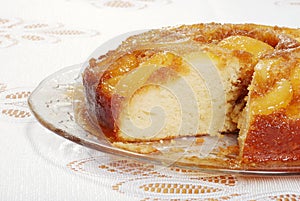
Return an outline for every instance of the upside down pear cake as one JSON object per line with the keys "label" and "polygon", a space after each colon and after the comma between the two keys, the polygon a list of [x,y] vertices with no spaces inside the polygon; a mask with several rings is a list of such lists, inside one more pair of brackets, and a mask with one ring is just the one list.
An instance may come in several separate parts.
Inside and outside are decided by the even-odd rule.
{"label": "upside down pear cake", "polygon": [[185,136],[216,135],[237,132],[241,162],[248,163],[295,161],[300,160],[300,30],[296,29],[250,24],[220,24],[212,23],[190,25],[148,31],[128,38],[119,47],[96,59],[91,59],[83,74],[83,82],[85,90],[86,104],[89,114],[101,127],[105,135],[113,142],[131,142],[152,141]]}

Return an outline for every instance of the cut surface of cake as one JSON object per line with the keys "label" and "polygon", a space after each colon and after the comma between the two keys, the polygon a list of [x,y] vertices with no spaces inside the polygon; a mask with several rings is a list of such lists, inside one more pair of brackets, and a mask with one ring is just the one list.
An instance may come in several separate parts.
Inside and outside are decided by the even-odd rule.
{"label": "cut surface of cake", "polygon": [[130,142],[153,141],[188,136],[210,135],[214,136],[224,133],[239,132],[239,138],[240,158],[243,163],[257,163],[271,161],[300,160],[300,91],[299,48],[300,30],[296,29],[250,24],[221,24],[212,23],[189,25],[153,30],[127,38],[119,47],[96,59],[91,59],[88,66],[83,73],[83,83],[85,91],[87,109],[91,119],[102,128],[105,135],[113,142]]}

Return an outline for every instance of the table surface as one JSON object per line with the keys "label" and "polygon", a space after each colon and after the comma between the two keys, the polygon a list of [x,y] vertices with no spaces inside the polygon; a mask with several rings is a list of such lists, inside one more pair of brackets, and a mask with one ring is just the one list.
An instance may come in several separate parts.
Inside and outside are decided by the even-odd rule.
{"label": "table surface", "polygon": [[231,200],[300,200],[300,187],[299,176],[279,176],[269,177],[236,175],[217,173],[213,174],[172,167],[162,167],[136,160],[107,154],[81,146],[56,135],[39,124],[32,115],[27,104],[27,98],[36,86],[47,76],[65,67],[84,62],[97,47],[114,36],[130,31],[193,23],[206,22],[255,23],[295,27],[299,27],[300,7],[300,0],[241,1],[195,0],[182,1],[178,0],[62,0],[44,1],[30,0],[26,1],[12,0],[0,2],[0,59],[1,63],[0,84],[0,200],[28,200],[32,201],[39,200],[145,200]]}

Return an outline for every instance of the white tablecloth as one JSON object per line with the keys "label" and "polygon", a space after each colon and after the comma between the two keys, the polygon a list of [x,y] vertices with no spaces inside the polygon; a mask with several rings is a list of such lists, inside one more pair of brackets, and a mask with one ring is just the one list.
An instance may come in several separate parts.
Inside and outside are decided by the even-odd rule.
{"label": "white tablecloth", "polygon": [[30,0],[24,1],[18,0],[0,1],[0,59],[1,63],[0,88],[0,200],[20,201],[55,200],[166,200],[172,199],[191,200],[300,200],[300,176],[281,176],[267,177],[234,175],[218,173],[212,174],[171,167],[162,167],[131,159],[111,155],[86,148],[69,141],[49,131],[38,123],[30,112],[27,103],[27,99],[30,93],[38,84],[45,77],[65,67],[86,61],[91,53],[101,44],[115,36],[129,31],[174,25],[204,22],[219,22],[242,23],[248,22],[284,26],[299,27],[300,11],[300,1],[296,0],[241,1],[195,0],[182,1],[178,0],[62,0],[44,1]]}

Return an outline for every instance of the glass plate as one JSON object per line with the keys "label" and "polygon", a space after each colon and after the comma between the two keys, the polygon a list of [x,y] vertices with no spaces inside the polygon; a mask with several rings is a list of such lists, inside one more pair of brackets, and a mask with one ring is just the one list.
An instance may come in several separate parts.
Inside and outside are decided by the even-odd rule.
{"label": "glass plate", "polygon": [[[41,82],[39,86],[33,91],[28,101],[30,108],[37,119],[40,123],[50,130],[59,135],[74,142],[93,149],[112,154],[122,156],[143,160],[148,162],[166,166],[176,166],[204,171],[213,171],[247,175],[248,174],[271,175],[294,175],[300,173],[300,166],[266,166],[250,167],[240,166],[236,159],[238,154],[236,150],[237,144],[237,135],[225,135],[221,138],[208,136],[179,138],[171,140],[162,140],[157,142],[137,143],[131,143],[130,146],[140,147],[156,151],[147,153],[137,153],[128,148],[127,144],[113,144],[109,142],[102,132],[94,128],[86,119],[83,99],[81,79],[79,76],[82,70],[82,66],[86,66],[87,62],[65,68],[51,75]],[[91,56],[95,57],[98,55],[104,54],[107,50],[115,48],[122,40],[134,33],[127,33],[111,40],[99,47]]]}

